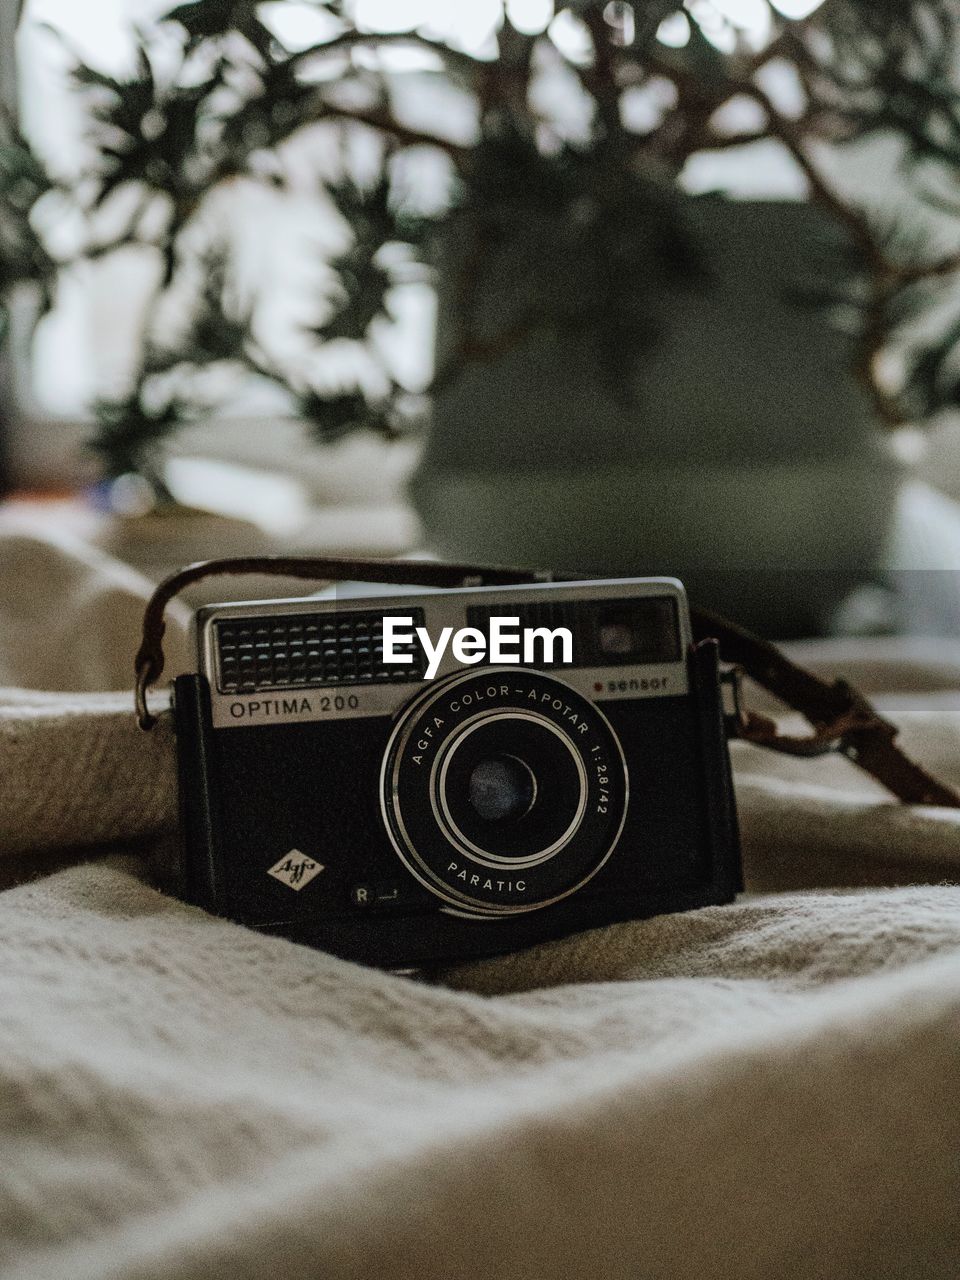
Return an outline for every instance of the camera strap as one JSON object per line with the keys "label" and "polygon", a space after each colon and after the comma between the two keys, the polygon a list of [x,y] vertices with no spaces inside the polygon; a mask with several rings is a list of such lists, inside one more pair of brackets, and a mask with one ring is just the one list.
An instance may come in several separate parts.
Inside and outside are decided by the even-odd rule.
{"label": "camera strap", "polygon": [[[729,736],[778,752],[801,757],[814,757],[832,753],[844,755],[905,803],[960,808],[960,795],[909,758],[896,743],[897,727],[878,713],[862,693],[844,680],[825,681],[797,664],[772,644],[720,616],[691,607],[695,643],[717,642],[722,662],[729,665],[722,678],[731,691],[732,709],[726,718]],[[223,576],[271,576],[330,583],[349,581],[442,588],[511,585],[580,580],[573,575],[493,566],[480,566],[423,561],[297,557],[250,557],[204,561],[188,566],[161,581],[146,605],[141,643],[135,659],[135,710],[140,729],[150,730],[157,720],[147,706],[147,691],[162,676],[166,606],[184,590],[207,578]],[[806,719],[812,732],[801,734],[781,733],[775,720],[747,708],[744,687],[745,676]]]}

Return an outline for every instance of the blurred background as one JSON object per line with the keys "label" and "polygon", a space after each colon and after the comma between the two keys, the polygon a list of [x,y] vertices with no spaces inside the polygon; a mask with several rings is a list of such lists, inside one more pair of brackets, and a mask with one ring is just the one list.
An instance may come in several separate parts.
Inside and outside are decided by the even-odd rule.
{"label": "blurred background", "polygon": [[917,630],[953,634],[960,614],[960,52],[954,3],[879,6],[847,0],[688,0],[687,4],[535,0],[279,0],[170,4],[168,0],[0,0],[0,95],[6,105],[0,161],[0,291],[3,297],[2,472],[7,504],[78,531],[155,576],[191,559],[257,551],[442,555],[610,574],[681,575],[695,597],[773,635]]}

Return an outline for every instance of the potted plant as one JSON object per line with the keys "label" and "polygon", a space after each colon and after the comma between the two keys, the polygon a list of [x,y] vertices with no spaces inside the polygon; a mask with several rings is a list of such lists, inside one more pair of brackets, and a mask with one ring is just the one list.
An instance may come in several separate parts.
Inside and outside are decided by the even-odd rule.
{"label": "potted plant", "polygon": [[[162,24],[163,58],[144,36],[132,75],[119,79],[77,62],[73,74],[88,103],[94,149],[92,219],[121,206],[127,216],[97,252],[132,243],[150,245],[161,263],[129,392],[98,405],[96,445],[109,470],[154,474],[170,431],[210,406],[200,369],[232,363],[286,389],[294,409],[324,441],[367,427],[392,438],[431,425],[412,491],[432,548],[446,555],[556,564],[590,573],[676,572],[698,596],[780,633],[818,628],[847,589],[880,563],[900,474],[888,446],[891,428],[923,420],[960,397],[951,362],[957,324],[914,324],[918,315],[943,316],[960,261],[954,169],[960,156],[960,96],[951,75],[960,19],[950,0],[881,7],[864,0],[638,3],[507,4],[473,48],[424,24],[383,32],[363,28],[353,4],[316,3],[319,35],[297,43],[257,4],[200,2],[177,5]],[[209,233],[211,206],[237,184],[295,185],[312,164],[350,233],[333,253],[310,339],[315,348],[350,352],[349,373],[318,379],[314,362],[278,356],[257,328],[256,299],[244,299],[229,247]],[[439,315],[435,371],[429,385],[406,384],[383,351],[382,324],[399,283],[429,269],[437,280]],[[732,200],[703,187],[701,157],[769,155],[788,167],[797,200]],[[886,169],[913,206],[884,209],[848,175],[857,167]],[[192,272],[190,317],[173,336],[154,320]]]}

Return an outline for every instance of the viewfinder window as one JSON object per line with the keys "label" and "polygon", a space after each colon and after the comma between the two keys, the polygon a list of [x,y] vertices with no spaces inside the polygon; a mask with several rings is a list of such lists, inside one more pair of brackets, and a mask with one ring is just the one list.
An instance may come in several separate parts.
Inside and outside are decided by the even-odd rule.
{"label": "viewfinder window", "polygon": [[637,599],[592,602],[587,608],[589,614],[584,640],[591,651],[583,656],[595,665],[611,665],[674,662],[680,659],[680,639],[676,601],[670,597],[650,597]]}

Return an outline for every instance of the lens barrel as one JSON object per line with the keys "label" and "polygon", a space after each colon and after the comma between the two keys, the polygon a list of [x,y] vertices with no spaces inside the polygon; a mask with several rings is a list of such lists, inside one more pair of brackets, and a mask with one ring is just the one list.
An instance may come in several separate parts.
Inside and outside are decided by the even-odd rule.
{"label": "lens barrel", "polygon": [[420,881],[447,904],[469,914],[504,915],[538,909],[574,892],[589,881],[609,857],[622,829],[627,803],[627,772],[621,747],[607,720],[594,704],[554,676],[514,666],[461,673],[427,687],[401,714],[388,743],[381,772],[381,810],[390,838],[400,859]]}

